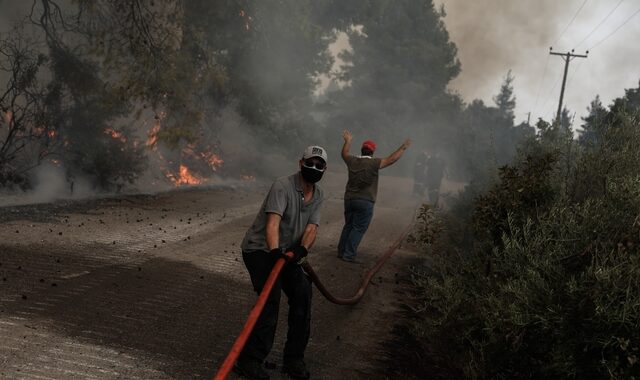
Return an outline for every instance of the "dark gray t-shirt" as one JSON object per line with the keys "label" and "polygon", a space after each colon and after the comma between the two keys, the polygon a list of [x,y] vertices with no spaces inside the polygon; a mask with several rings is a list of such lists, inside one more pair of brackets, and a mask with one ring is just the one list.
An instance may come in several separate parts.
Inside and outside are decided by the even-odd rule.
{"label": "dark gray t-shirt", "polygon": [[348,168],[348,180],[345,191],[344,199],[361,199],[368,200],[372,202],[376,202],[378,183],[378,176],[381,160],[380,158],[362,157],[350,156],[346,157],[345,162]]}
{"label": "dark gray t-shirt", "polygon": [[312,199],[309,203],[304,203],[300,172],[290,176],[277,179],[273,184],[252,225],[246,233],[241,246],[242,250],[247,252],[254,251],[269,251],[266,241],[266,225],[268,213],[276,213],[282,217],[279,228],[279,243],[281,248],[288,249],[300,244],[302,236],[308,224],[320,225],[320,210],[323,200],[323,191],[316,183]]}

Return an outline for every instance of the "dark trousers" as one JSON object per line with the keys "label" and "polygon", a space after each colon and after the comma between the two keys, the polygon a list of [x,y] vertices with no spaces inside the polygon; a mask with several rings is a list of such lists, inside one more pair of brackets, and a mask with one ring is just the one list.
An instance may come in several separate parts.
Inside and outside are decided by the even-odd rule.
{"label": "dark trousers", "polygon": [[[262,362],[268,355],[273,345],[277,325],[281,290],[285,293],[288,299],[289,308],[288,319],[288,331],[283,356],[284,361],[303,359],[305,350],[310,336],[310,322],[312,289],[310,280],[299,265],[288,263],[283,268],[279,277],[271,291],[264,308],[253,330],[239,359],[253,358]],[[243,259],[255,290],[259,295],[278,257],[268,252],[243,252]]]}
{"label": "dark trousers", "polygon": [[344,210],[345,224],[342,231],[338,246],[338,255],[346,259],[351,260],[355,259],[357,253],[357,249],[364,235],[367,230],[372,219],[374,207],[374,202],[368,200],[358,199],[348,199],[344,201]]}
{"label": "dark trousers", "polygon": [[439,197],[439,191],[441,184],[441,178],[430,178],[428,182],[427,183],[428,194],[429,198],[429,202],[434,206],[438,205]]}

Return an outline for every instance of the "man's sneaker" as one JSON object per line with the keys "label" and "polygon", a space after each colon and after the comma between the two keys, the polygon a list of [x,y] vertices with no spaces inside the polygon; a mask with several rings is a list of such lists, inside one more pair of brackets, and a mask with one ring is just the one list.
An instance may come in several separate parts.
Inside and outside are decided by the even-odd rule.
{"label": "man's sneaker", "polygon": [[356,264],[362,264],[362,260],[361,262],[359,259],[342,256],[343,257],[340,257],[341,260],[349,263]]}
{"label": "man's sneaker", "polygon": [[270,377],[263,368],[262,364],[259,360],[253,359],[243,359],[237,361],[233,369],[234,372],[248,379],[255,380],[268,380]]}
{"label": "man's sneaker", "polygon": [[282,372],[287,374],[292,378],[298,380],[305,380],[310,378],[310,374],[306,367],[305,363],[302,359],[293,360],[287,361],[283,363]]}

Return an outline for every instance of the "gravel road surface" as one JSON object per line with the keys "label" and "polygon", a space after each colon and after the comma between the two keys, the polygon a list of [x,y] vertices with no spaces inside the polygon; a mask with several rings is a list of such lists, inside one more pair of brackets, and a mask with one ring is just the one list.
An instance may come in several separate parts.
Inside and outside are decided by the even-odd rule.
{"label": "gravel road surface", "polygon": [[[0,208],[0,379],[203,379],[212,378],[232,344],[256,298],[242,262],[239,246],[268,189],[266,184],[248,183],[246,185],[183,189],[152,195],[128,195],[94,200],[70,201]],[[314,292],[311,341],[307,351],[307,363],[315,379],[367,379],[384,378],[380,367],[385,355],[383,342],[388,339],[398,313],[398,276],[417,253],[401,248],[375,277],[362,302],[354,306],[337,306],[326,301],[318,291]],[[362,264],[348,264],[336,258],[336,247],[342,225],[344,175],[328,175],[321,183],[327,195],[319,235],[309,260],[327,287],[337,296],[348,297],[356,291],[364,274],[409,225],[413,220],[417,203],[410,195],[412,182],[407,179],[382,176],[373,222],[361,246]],[[270,370],[273,379],[281,378],[279,370],[286,324],[286,297],[283,296],[278,333],[274,349],[267,360],[278,368]]]}

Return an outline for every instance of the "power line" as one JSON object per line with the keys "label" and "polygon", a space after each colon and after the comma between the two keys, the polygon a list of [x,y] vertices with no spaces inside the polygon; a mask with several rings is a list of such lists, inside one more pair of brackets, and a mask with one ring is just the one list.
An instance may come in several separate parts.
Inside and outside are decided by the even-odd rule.
{"label": "power line", "polygon": [[534,103],[533,110],[534,114],[537,109],[537,107],[541,90],[547,71],[550,55],[547,55],[547,58],[545,63],[541,80],[539,82],[538,88],[535,101]]}
{"label": "power line", "polygon": [[550,108],[545,108],[551,98],[551,95],[557,86],[560,82],[562,77],[561,73],[560,75],[558,75],[553,85],[549,91],[548,91],[546,100],[545,101],[542,105],[541,107],[544,111],[543,115],[544,114],[548,113],[548,111],[553,107],[551,104]]}
{"label": "power line", "polygon": [[[545,103],[545,104],[549,104],[548,106],[544,108],[544,111],[540,114],[544,115],[548,115],[551,120],[553,120],[555,111],[553,102],[549,102],[550,99],[551,101],[551,96],[552,96],[554,91],[553,92],[553,88],[549,93],[549,97]],[[554,87],[554,90],[557,85],[557,84],[561,82],[562,78],[562,76],[560,76],[559,80]]]}
{"label": "power line", "polygon": [[593,45],[589,50],[592,50],[599,45],[605,41],[619,30],[625,25],[639,13],[640,13],[640,9],[639,9],[635,12],[629,17],[621,24],[618,27],[605,37]]}
{"label": "power line", "polygon": [[575,69],[570,75],[567,80],[567,86],[571,84],[573,79],[579,70],[583,62],[586,62],[584,61],[580,61],[577,65]]}
{"label": "power line", "polygon": [[556,45],[561,38],[575,20],[577,16],[583,8],[587,2],[589,0],[585,0],[575,13],[573,17],[560,34],[556,39],[552,45]]}
{"label": "power line", "polygon": [[575,77],[576,75],[579,71],[581,67],[583,62],[586,62],[581,60],[577,65],[574,70],[570,73],[568,78],[567,81],[567,86],[571,86],[570,85]]}
{"label": "power line", "polygon": [[616,5],[594,29],[582,40],[576,45],[574,49],[578,48],[582,43],[583,43],[601,27],[606,21],[615,11],[621,4],[624,0],[620,0]]}

